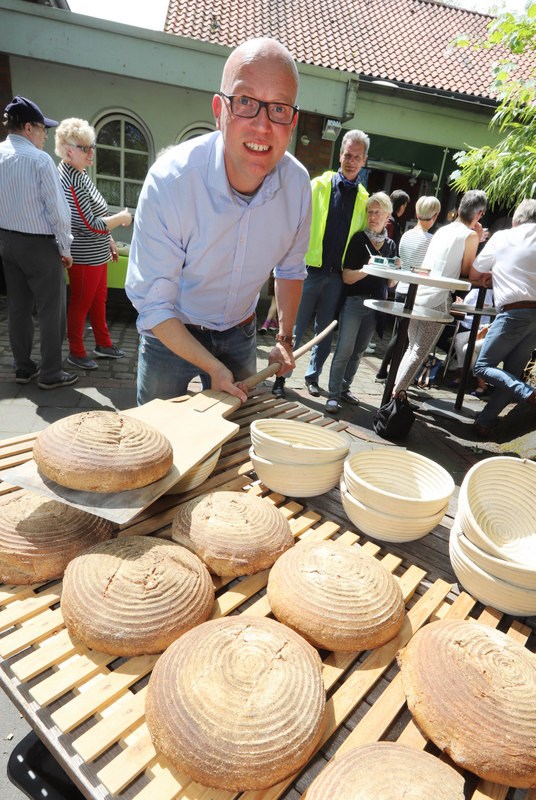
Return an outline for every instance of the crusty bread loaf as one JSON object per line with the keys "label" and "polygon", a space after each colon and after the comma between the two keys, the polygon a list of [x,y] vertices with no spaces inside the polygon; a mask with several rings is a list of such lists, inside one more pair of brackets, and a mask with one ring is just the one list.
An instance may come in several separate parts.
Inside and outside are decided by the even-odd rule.
{"label": "crusty bread loaf", "polygon": [[252,494],[227,491],[217,491],[197,497],[179,506],[172,523],[172,539],[193,551],[204,561],[213,573],[223,576],[235,576],[251,574],[270,567],[281,554],[293,545],[294,541],[288,521],[273,504]]}
{"label": "crusty bread loaf", "polygon": [[397,581],[377,560],[352,547],[345,546],[334,541],[314,542],[301,541],[279,558],[270,571],[267,590],[270,606],[277,619],[297,631],[315,646],[337,651],[350,652],[378,647],[393,638],[402,626],[405,612],[403,596]]}
{"label": "crusty bread loaf", "polygon": [[464,800],[464,779],[456,770],[433,755],[394,742],[378,742],[351,749],[340,757],[336,756],[311,784],[304,797],[308,800]]}
{"label": "crusty bread loaf", "polygon": [[110,411],[89,411],[62,418],[39,433],[33,447],[34,459],[41,473],[61,486],[84,491],[110,493],[143,487],[165,476],[173,464],[173,451],[170,443],[164,435],[142,420]]}
{"label": "crusty bread loaf", "polygon": [[448,753],[455,763],[492,782],[522,788],[536,787],[536,656],[510,637],[490,627],[472,621],[442,620],[427,625],[417,632],[398,656],[404,689],[410,710],[422,731],[442,750]]}
{"label": "crusty bread loaf", "polygon": [[33,584],[61,577],[69,561],[90,547],[111,537],[113,528],[110,522],[47,497],[24,490],[7,495],[0,499],[0,582],[11,584]]}
{"label": "crusty bread loaf", "polygon": [[146,702],[146,719],[155,747],[165,755],[175,767],[204,785],[236,791],[265,789],[299,770],[313,753],[321,738],[325,708],[325,693],[322,677],[322,666],[318,653],[297,634],[274,620],[240,615],[207,622],[190,631],[173,644],[159,659],[150,678]]}
{"label": "crusty bread loaf", "polygon": [[66,570],[61,601],[61,609],[69,633],[96,650],[122,656],[131,656],[161,652],[186,631],[209,618],[214,602],[214,588],[208,569],[194,554],[176,544],[150,537],[131,536],[114,540],[93,548],[72,561]]}

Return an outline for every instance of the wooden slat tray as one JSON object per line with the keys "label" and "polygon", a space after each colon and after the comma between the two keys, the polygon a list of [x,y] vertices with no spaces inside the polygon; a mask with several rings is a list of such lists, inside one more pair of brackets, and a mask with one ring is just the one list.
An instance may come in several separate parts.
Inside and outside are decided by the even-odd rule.
{"label": "wooden slat tray", "polygon": [[[417,730],[406,707],[395,658],[397,652],[424,623],[443,617],[480,618],[483,623],[500,627],[534,651],[536,635],[528,628],[490,609],[483,609],[467,594],[458,595],[447,580],[429,581],[424,570],[341,525],[340,503],[330,497],[323,506],[338,511],[332,515],[313,508],[272,493],[256,480],[248,459],[250,421],[261,416],[288,416],[339,429],[346,427],[300,406],[260,394],[247,404],[232,418],[240,424],[240,432],[224,446],[216,471],[202,487],[184,495],[162,497],[131,524],[120,528],[119,535],[150,534],[169,539],[171,521],[178,504],[201,492],[218,488],[255,492],[277,505],[289,520],[295,538],[338,539],[349,546],[358,542],[398,577],[406,600],[407,618],[399,636],[379,649],[364,653],[346,654],[322,652],[324,678],[327,694],[328,724],[321,748],[301,773],[264,792],[234,793],[202,787],[171,767],[154,749],[144,719],[144,703],[149,674],[158,656],[119,659],[90,650],[67,634],[59,607],[62,585],[58,580],[42,586],[18,587],[0,585],[0,684],[89,800],[105,800],[116,796],[129,800],[267,800],[280,797],[296,800],[331,757],[338,757],[350,747],[382,739],[397,740],[414,747],[436,752]],[[268,570],[255,575],[227,581],[214,578],[217,597],[213,617],[236,613],[261,616],[270,614],[265,592]],[[496,786],[467,775],[469,800],[536,800],[536,792]],[[0,444],[0,458],[31,458],[32,436]],[[0,492],[16,488],[1,484]]]}
{"label": "wooden slat tray", "polygon": [[[456,598],[447,582],[440,580],[426,587],[424,571],[411,564],[406,569],[399,558],[381,551],[379,546],[368,541],[362,546],[398,576],[409,609],[403,629],[395,639],[373,652],[351,654],[323,653],[323,672],[328,698],[328,724],[320,752],[301,776],[295,776],[268,791],[237,794],[202,787],[171,767],[167,761],[155,752],[144,719],[144,701],[148,676],[158,656],[119,659],[89,650],[66,632],[57,606],[61,593],[61,582],[31,587],[0,587],[0,674],[3,685],[73,777],[88,798],[119,797],[140,800],[194,800],[265,800],[269,798],[298,797],[329,757],[345,752],[349,747],[383,738],[393,738],[419,748],[427,744],[410,720],[395,663],[396,653],[424,623],[444,616],[464,618],[474,612],[475,601],[465,593]],[[269,571],[224,584],[216,578],[217,596],[213,617],[236,612],[259,617],[270,614],[264,589]],[[288,518],[295,538],[337,538],[349,546],[359,540],[357,533],[340,530],[338,525],[294,502],[285,502],[281,495],[267,494],[269,500],[277,504]],[[510,794],[508,787],[491,787],[473,778],[472,800],[484,798],[530,797],[526,794]],[[531,630],[515,623],[509,629],[510,635],[525,643]],[[480,620],[494,626],[501,622],[501,614],[485,609]],[[248,490],[264,494],[262,485],[257,484]]]}

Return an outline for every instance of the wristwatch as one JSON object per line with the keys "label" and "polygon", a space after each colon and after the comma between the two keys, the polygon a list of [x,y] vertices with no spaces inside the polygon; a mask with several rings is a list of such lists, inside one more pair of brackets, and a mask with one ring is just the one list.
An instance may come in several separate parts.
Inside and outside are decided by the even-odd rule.
{"label": "wristwatch", "polygon": [[277,334],[275,337],[276,342],[282,343],[283,344],[287,344],[292,347],[294,343],[294,337],[289,335]]}

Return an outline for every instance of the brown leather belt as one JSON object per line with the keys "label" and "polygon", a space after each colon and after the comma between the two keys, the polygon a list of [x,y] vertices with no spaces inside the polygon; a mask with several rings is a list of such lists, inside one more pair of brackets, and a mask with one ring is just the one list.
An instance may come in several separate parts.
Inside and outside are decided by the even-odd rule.
{"label": "brown leather belt", "polygon": [[506,311],[516,309],[525,309],[536,308],[536,300],[532,301],[520,301],[504,305],[501,310]]}
{"label": "brown leather belt", "polygon": [[[204,326],[191,323],[187,323],[184,327],[205,331],[212,331],[213,333],[224,332],[226,331],[218,331],[214,329]],[[256,314],[254,311],[250,316],[231,328],[238,328],[246,326],[255,320]]]}

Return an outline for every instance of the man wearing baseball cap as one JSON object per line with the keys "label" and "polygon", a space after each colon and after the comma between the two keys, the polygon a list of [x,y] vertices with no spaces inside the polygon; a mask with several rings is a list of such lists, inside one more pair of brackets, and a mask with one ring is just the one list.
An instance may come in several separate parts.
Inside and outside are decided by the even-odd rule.
{"label": "man wearing baseball cap", "polygon": [[[43,150],[49,128],[55,127],[60,123],[44,116],[37,104],[23,96],[17,96],[5,107],[4,124],[8,132],[7,139],[0,144],[0,253],[4,267],[7,295],[9,336],[14,359],[16,383],[26,384],[39,374],[38,386],[44,390],[73,385],[79,377],[62,369],[62,345],[65,333],[66,306],[65,269],[72,266],[71,247],[70,213],[53,159]],[[41,367],[32,359],[34,328],[32,315],[34,304],[37,311],[41,338]]]}

